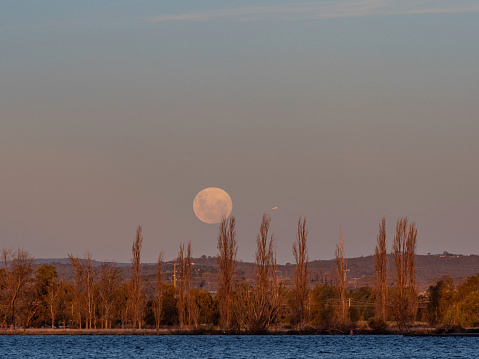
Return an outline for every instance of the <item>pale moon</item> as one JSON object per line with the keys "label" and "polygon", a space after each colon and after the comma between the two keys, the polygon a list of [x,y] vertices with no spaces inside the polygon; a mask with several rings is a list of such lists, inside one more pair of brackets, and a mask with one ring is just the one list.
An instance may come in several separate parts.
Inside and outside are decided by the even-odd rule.
{"label": "pale moon", "polygon": [[219,188],[211,187],[201,190],[196,196],[193,202],[193,209],[197,217],[202,221],[209,224],[212,224],[221,222],[222,218],[227,218],[230,214],[232,210],[232,200],[228,193]]}

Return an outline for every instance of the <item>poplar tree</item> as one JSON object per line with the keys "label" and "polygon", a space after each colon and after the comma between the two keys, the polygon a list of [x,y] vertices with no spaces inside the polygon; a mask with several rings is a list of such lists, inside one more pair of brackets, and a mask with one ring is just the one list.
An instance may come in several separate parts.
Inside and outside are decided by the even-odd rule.
{"label": "poplar tree", "polygon": [[155,317],[156,329],[159,330],[163,305],[163,291],[162,274],[163,252],[160,252],[157,262],[157,267],[155,281],[155,296],[153,304],[154,315]]}
{"label": "poplar tree", "polygon": [[229,329],[231,324],[231,309],[232,305],[231,300],[234,278],[234,273],[236,265],[237,246],[235,225],[236,225],[235,217],[231,216],[229,220],[223,218],[220,224],[217,242],[218,253],[217,260],[219,271],[217,278],[218,288],[218,295],[221,324],[224,328]]}
{"label": "poplar tree", "polygon": [[336,245],[335,257],[335,261],[337,269],[338,280],[339,292],[340,296],[339,301],[339,311],[340,321],[344,324],[348,322],[346,300],[346,265],[344,253],[344,243],[343,234],[340,228],[339,240],[339,244]]}
{"label": "poplar tree", "polygon": [[379,225],[379,232],[377,236],[377,243],[375,249],[374,261],[375,265],[376,289],[376,316],[380,318],[384,323],[386,320],[386,311],[387,289],[388,291],[387,284],[388,273],[387,266],[388,260],[386,242],[386,220],[384,216]]}
{"label": "poplar tree", "polygon": [[240,292],[237,300],[240,299],[238,305],[237,318],[246,329],[256,332],[265,332],[269,327],[277,322],[280,307],[278,299],[278,289],[276,273],[276,241],[273,234],[269,237],[269,230],[271,219],[269,215],[263,214],[259,233],[256,240],[257,246],[255,256],[256,260],[255,271],[255,284],[252,290],[244,286]]}
{"label": "poplar tree", "polygon": [[306,218],[302,218],[300,217],[298,221],[297,234],[296,241],[293,245],[293,253],[296,263],[296,267],[294,271],[293,282],[293,301],[292,305],[293,313],[293,321],[301,327],[305,322],[307,315],[308,285],[307,287],[308,275],[308,258],[307,241]]}
{"label": "poplar tree", "polygon": [[137,325],[141,330],[144,307],[142,291],[142,285],[140,273],[140,266],[141,262],[140,260],[142,244],[143,241],[142,228],[140,224],[137,228],[135,241],[133,242],[132,249],[132,262],[130,284],[130,291],[129,296],[130,304],[132,312],[132,322],[134,329]]}
{"label": "poplar tree", "polygon": [[183,243],[180,246],[177,261],[179,269],[179,292],[177,306],[180,327],[184,327],[186,323],[190,325],[194,319],[194,309],[190,291],[191,287],[191,273],[192,269],[191,246],[191,242],[189,242],[186,248]]}
{"label": "poplar tree", "polygon": [[400,331],[407,331],[415,318],[417,310],[416,268],[415,263],[415,256],[417,236],[417,231],[415,222],[408,223],[407,217],[398,219],[396,227],[396,234],[394,238],[393,249],[395,268],[395,282],[394,286],[391,306],[393,315]]}

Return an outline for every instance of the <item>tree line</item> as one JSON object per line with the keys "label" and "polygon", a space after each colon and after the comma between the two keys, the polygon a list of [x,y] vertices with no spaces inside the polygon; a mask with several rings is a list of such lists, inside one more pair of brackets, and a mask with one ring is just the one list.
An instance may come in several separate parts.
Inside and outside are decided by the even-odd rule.
{"label": "tree line", "polygon": [[207,292],[192,285],[193,267],[191,242],[180,244],[174,272],[174,283],[165,284],[163,254],[159,253],[153,285],[148,288],[141,272],[142,227],[138,225],[132,247],[132,257],[127,279],[116,262],[104,262],[99,266],[95,266],[90,253],[83,258],[68,254],[69,261],[74,273],[73,278],[67,281],[60,278],[54,265],[35,266],[33,257],[25,250],[2,249],[0,273],[0,328],[76,328],[80,329],[145,328],[178,328],[187,330],[204,327],[226,330],[258,333],[277,328],[306,330],[311,329],[334,333],[354,328],[358,321],[367,321],[371,330],[384,331],[393,323],[400,332],[408,331],[416,321],[426,321],[435,326],[473,326],[479,324],[479,275],[467,279],[465,283],[455,286],[452,280],[444,280],[429,288],[425,294],[419,295],[417,290],[415,257],[417,241],[417,225],[406,218],[398,218],[390,253],[386,241],[386,218],[380,220],[375,251],[375,287],[348,288],[346,262],[343,233],[340,228],[335,254],[336,274],[335,283],[308,288],[308,255],[306,218],[298,218],[296,238],[291,248],[296,264],[291,284],[287,287],[278,276],[276,255],[277,243],[275,236],[270,233],[271,217],[264,213],[256,240],[254,284],[242,282],[236,272],[238,246],[235,217],[224,218],[219,225],[217,241],[217,263],[216,292]]}

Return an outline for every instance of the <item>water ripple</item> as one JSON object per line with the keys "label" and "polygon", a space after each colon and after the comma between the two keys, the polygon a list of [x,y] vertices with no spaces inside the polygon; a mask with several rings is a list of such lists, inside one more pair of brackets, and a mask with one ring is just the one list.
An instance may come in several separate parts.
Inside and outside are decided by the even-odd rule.
{"label": "water ripple", "polygon": [[429,357],[434,358],[476,358],[479,351],[479,342],[478,338],[456,337],[449,338],[439,337],[366,336],[198,336],[90,336],[86,335],[76,336],[0,336],[0,358],[33,358],[37,359],[68,358],[141,358],[199,358],[203,359],[230,358],[258,358],[285,359],[308,358],[405,358],[412,359]]}

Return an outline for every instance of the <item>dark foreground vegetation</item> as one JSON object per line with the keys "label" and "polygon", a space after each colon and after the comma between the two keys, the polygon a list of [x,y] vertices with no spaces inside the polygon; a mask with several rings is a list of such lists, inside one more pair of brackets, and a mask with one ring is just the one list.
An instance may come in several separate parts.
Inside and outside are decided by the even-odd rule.
{"label": "dark foreground vegetation", "polygon": [[[451,334],[465,332],[479,325],[479,274],[470,277],[460,285],[455,285],[452,279],[441,280],[422,293],[417,293],[415,259],[417,233],[415,225],[404,218],[398,219],[391,252],[387,251],[385,219],[380,222],[375,251],[375,287],[348,288],[346,280],[346,265],[343,236],[340,231],[335,257],[336,277],[334,282],[308,287],[308,259],[306,219],[298,219],[297,236],[292,248],[296,264],[291,282],[287,287],[278,275],[276,260],[276,239],[269,233],[270,217],[263,215],[257,240],[254,284],[241,281],[236,270],[237,243],[234,217],[223,220],[219,227],[217,264],[216,291],[207,291],[193,284],[192,244],[181,244],[174,271],[174,283],[164,283],[163,257],[160,253],[153,280],[146,281],[139,264],[143,238],[141,225],[137,229],[136,236],[132,246],[132,263],[127,273],[114,262],[106,262],[96,266],[90,255],[80,258],[68,255],[74,278],[67,280],[60,278],[54,265],[35,266],[33,257],[23,250],[2,249],[0,272],[0,334],[239,334],[351,334],[396,334],[401,333],[432,334]],[[390,267],[388,262],[392,255],[393,262]]]}

